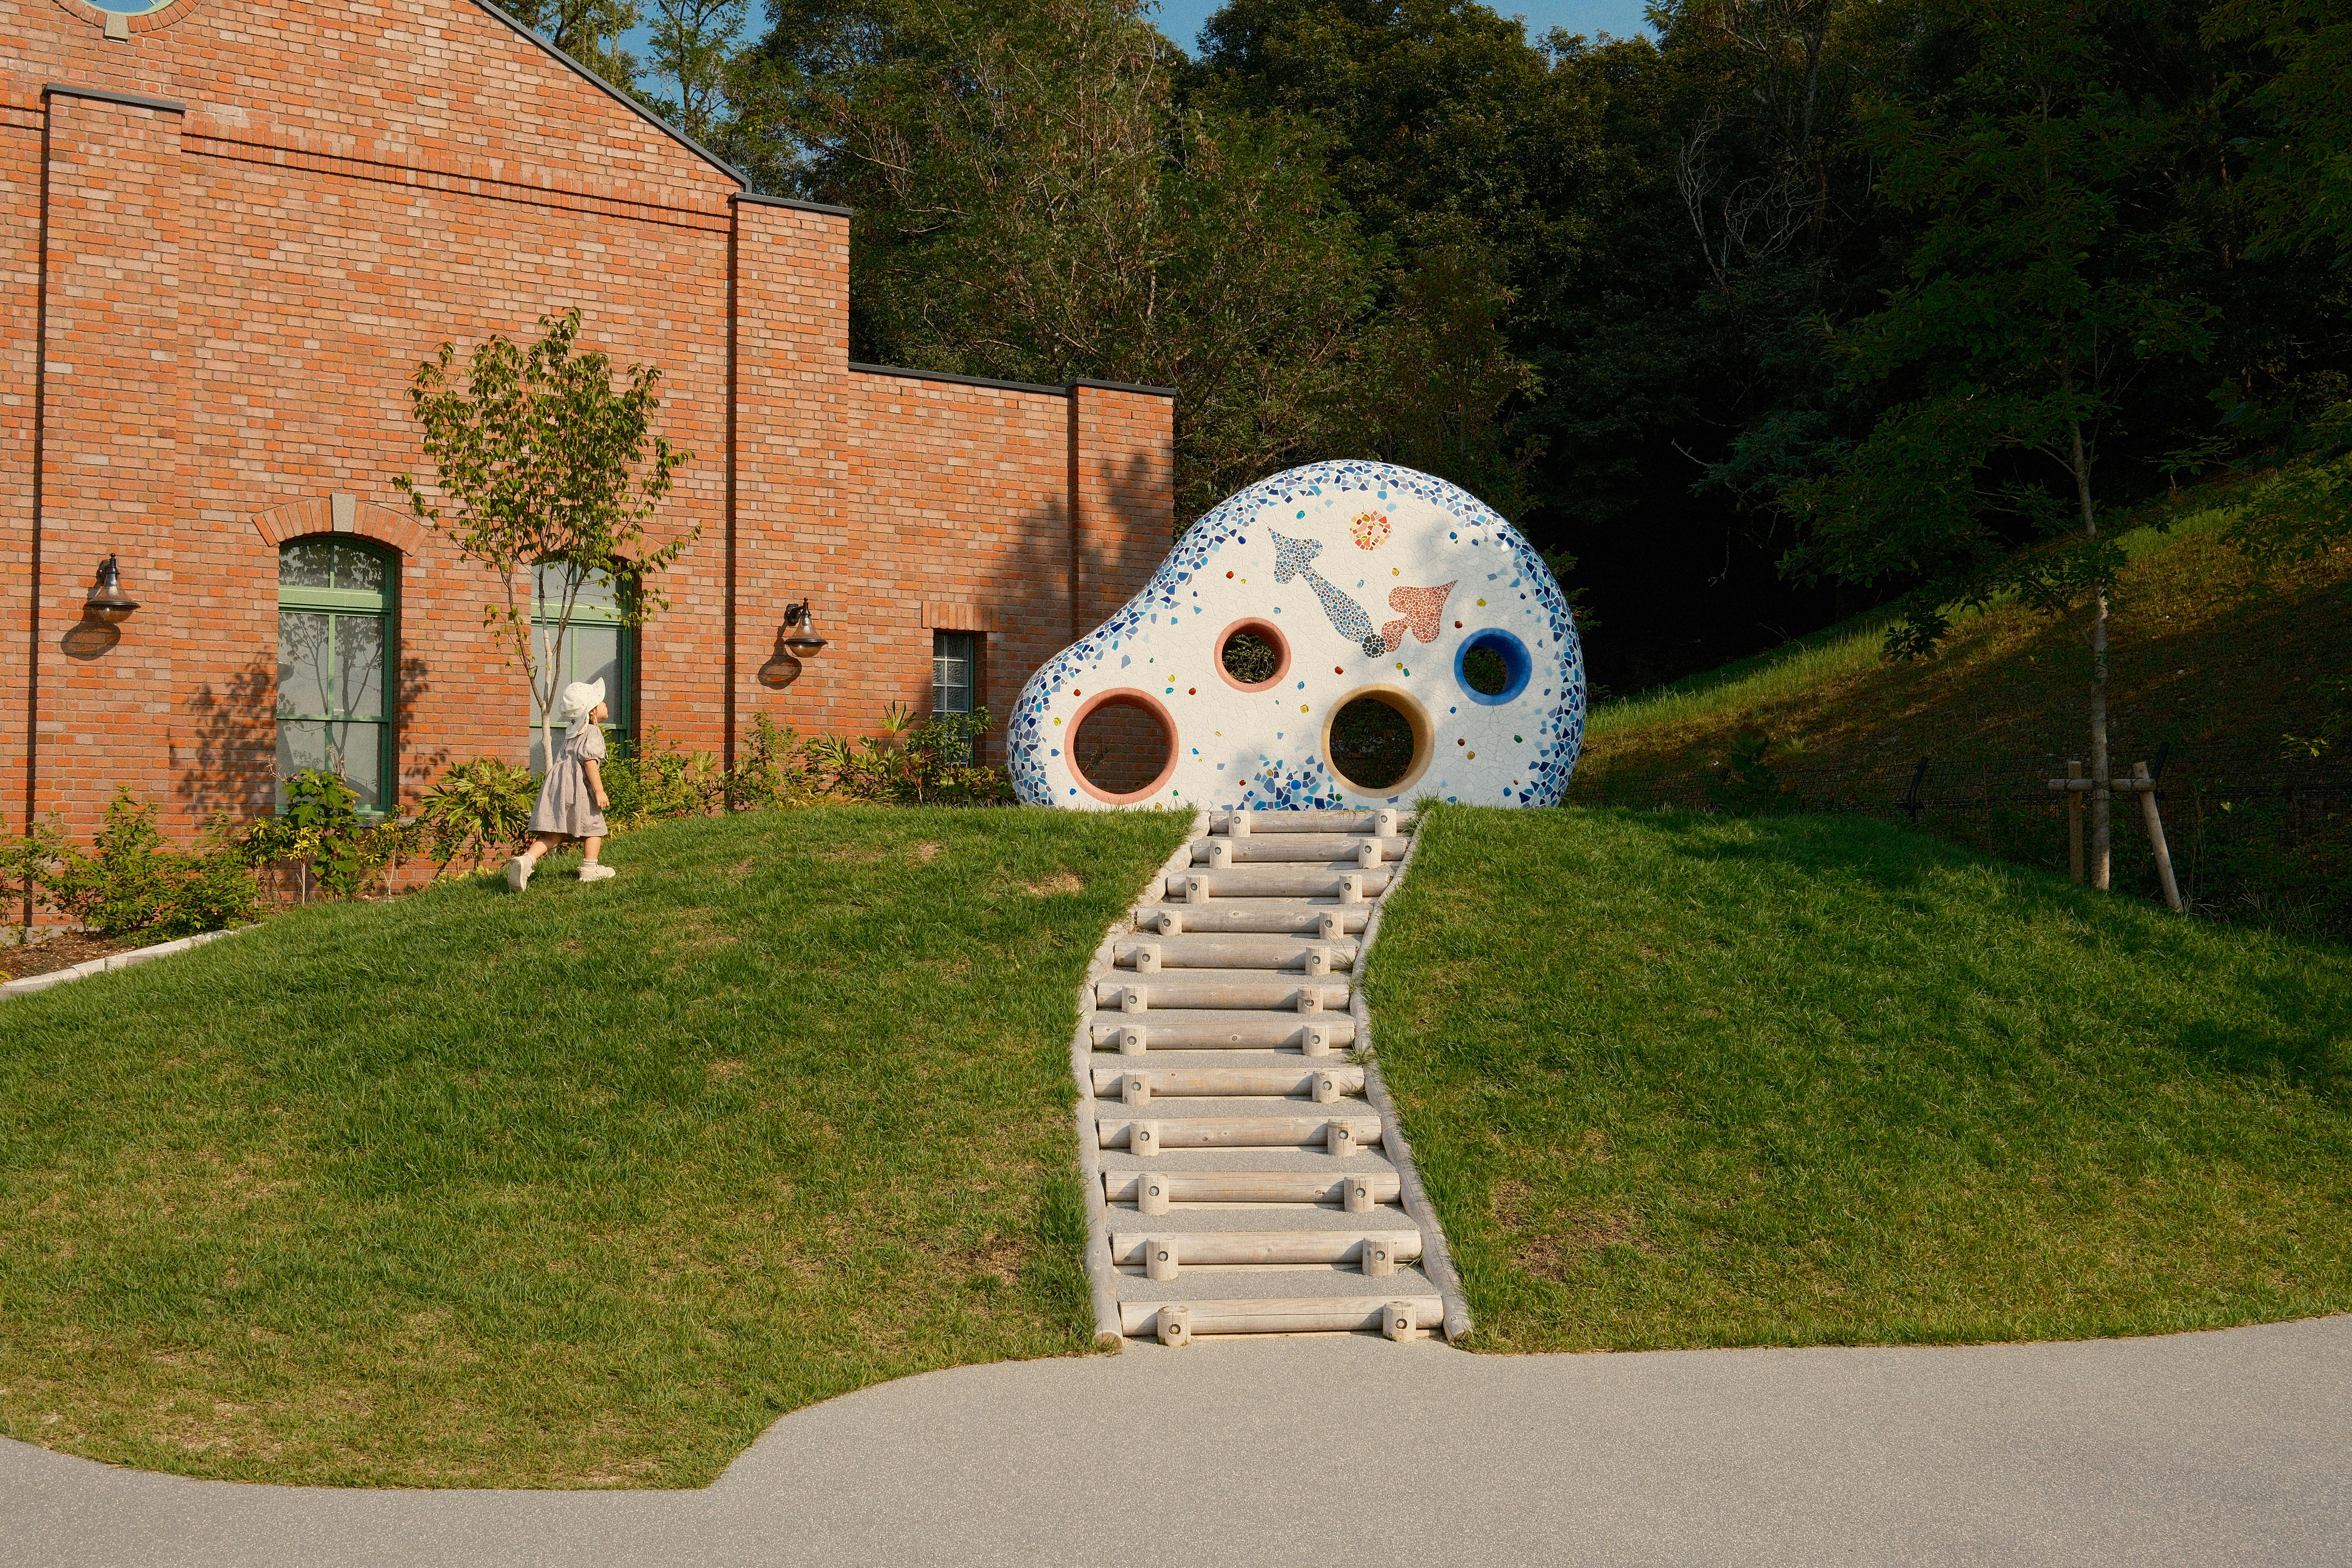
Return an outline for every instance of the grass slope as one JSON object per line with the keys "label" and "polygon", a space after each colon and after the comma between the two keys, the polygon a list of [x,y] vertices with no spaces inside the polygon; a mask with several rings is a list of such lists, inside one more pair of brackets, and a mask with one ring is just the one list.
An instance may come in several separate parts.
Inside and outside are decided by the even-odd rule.
{"label": "grass slope", "polygon": [[[1775,743],[1767,757],[1797,796],[1888,813],[1919,756],[1931,757],[1926,826],[1976,847],[2052,870],[2065,869],[2065,829],[2042,782],[2088,752],[2087,660],[2078,628],[2010,605],[1965,619],[1937,658],[1892,666],[1878,659],[1884,620],[1868,616],[1769,654],[1595,709],[1570,797],[1581,805],[1703,806],[1739,734],[1765,734]],[[2144,527],[2123,536],[2132,560],[2119,584],[2112,628],[2111,730],[2119,773],[2169,741],[2176,753],[2167,776],[2168,830],[2187,891],[2210,912],[2250,914],[2293,929],[2352,931],[2352,782],[2340,757],[2283,756],[2282,736],[2322,729],[2336,701],[2321,682],[2344,669],[2342,648],[2352,641],[2352,552],[2257,583],[2214,535],[2221,519],[2210,512],[2167,533]],[[2154,861],[2128,802],[2116,823],[2116,888],[2153,897]],[[2265,804],[2261,790],[2303,791],[2301,805]]]}
{"label": "grass slope", "polygon": [[681,1487],[706,1482],[778,1414],[880,1380],[953,1363],[1078,1351],[1087,1341],[1082,1203],[1071,1159],[1066,1047],[1075,987],[1103,930],[1183,832],[1181,817],[1107,814],[841,809],[676,823],[614,842],[618,880],[583,889],[560,862],[521,900],[479,881],[387,903],[314,907],[186,956],[0,1005],[0,1433],[89,1457],[199,1476],[334,1484]]}
{"label": "grass slope", "polygon": [[1489,1346],[1512,1350],[2008,1340],[2163,1331],[2352,1309],[2352,956],[2340,948],[2185,920],[1852,816],[1751,818],[1578,809],[1521,814],[1444,808],[1426,818],[1415,867],[1389,912],[1368,979],[1384,1064]]}

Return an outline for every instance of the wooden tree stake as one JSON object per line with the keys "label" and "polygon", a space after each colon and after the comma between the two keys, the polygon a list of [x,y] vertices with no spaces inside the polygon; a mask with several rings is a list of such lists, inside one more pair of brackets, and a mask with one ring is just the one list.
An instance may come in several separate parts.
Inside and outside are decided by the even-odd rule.
{"label": "wooden tree stake", "polygon": [[[2072,879],[2079,885],[2084,880],[2084,794],[2078,790],[2069,790],[2068,795],[2069,867]],[[2070,782],[2083,778],[2083,763],[2079,761],[2070,761],[2066,766]]]}
{"label": "wooden tree stake", "polygon": [[2178,913],[2184,909],[2168,852],[2148,765],[2143,762],[2133,764],[2134,782],[2141,786],[2137,791],[2145,824],[2150,841],[2168,907]]}

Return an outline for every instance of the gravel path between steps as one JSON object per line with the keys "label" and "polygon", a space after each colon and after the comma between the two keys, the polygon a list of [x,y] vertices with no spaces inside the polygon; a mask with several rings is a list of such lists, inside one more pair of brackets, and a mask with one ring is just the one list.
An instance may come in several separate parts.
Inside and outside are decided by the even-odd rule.
{"label": "gravel path between steps", "polygon": [[[882,1385],[782,1418],[708,1490],[682,1493],[344,1491],[245,1486],[137,1474],[0,1442],[0,1564],[225,1565],[949,1564],[1663,1563],[2339,1564],[2352,1558],[2352,1316],[2167,1338],[1964,1348],[1698,1352],[1508,1358],[1360,1337],[1207,1340],[1178,1352],[1136,1343],[1120,1355],[955,1369]],[[1370,1486],[1333,1484],[1349,1468],[1371,1472]]]}

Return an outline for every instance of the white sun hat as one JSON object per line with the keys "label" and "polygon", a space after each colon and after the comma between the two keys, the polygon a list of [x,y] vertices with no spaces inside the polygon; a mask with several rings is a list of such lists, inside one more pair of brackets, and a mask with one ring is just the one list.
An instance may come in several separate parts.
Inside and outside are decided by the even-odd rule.
{"label": "white sun hat", "polygon": [[593,682],[573,682],[564,687],[559,698],[557,721],[568,729],[586,723],[589,714],[606,700],[605,685],[601,679]]}

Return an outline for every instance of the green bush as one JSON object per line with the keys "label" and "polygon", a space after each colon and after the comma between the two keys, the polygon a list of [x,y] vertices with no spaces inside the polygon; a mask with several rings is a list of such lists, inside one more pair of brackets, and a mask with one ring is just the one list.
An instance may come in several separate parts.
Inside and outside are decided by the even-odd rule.
{"label": "green bush", "polygon": [[418,802],[418,816],[432,842],[432,851],[443,874],[460,856],[470,856],[471,868],[478,871],[485,857],[511,848],[526,837],[536,799],[538,782],[527,769],[491,756],[453,765]]}
{"label": "green bush", "polygon": [[155,807],[121,787],[89,852],[73,844],[56,820],[37,828],[32,837],[0,839],[0,868],[12,881],[28,881],[44,905],[105,936],[151,935],[163,941],[254,921],[261,900],[251,866],[229,840],[224,824],[215,823],[202,847],[192,853],[173,848],[155,826]]}
{"label": "green bush", "polygon": [[824,794],[824,785],[814,772],[808,749],[790,727],[779,727],[765,713],[755,715],[750,731],[739,744],[737,759],[726,780],[726,796],[732,809],[772,809],[810,805]]}
{"label": "green bush", "polygon": [[724,772],[717,756],[665,740],[657,727],[649,726],[643,742],[632,745],[625,740],[613,744],[599,772],[610,804],[605,815],[611,826],[623,830],[659,821],[709,814],[720,808],[727,794]]}
{"label": "green bush", "polygon": [[990,720],[985,709],[970,714],[936,714],[919,720],[904,705],[893,703],[884,711],[884,735],[864,737],[854,743],[836,736],[813,739],[805,749],[816,772],[826,777],[835,791],[855,800],[907,804],[997,805],[1012,798],[1009,780],[1003,770],[973,763],[976,742],[985,732]]}
{"label": "green bush", "polygon": [[312,888],[341,897],[356,896],[379,881],[403,855],[415,853],[422,824],[388,818],[371,820],[358,812],[356,793],[336,773],[316,769],[301,771],[286,783],[286,803],[278,816],[253,824],[241,837],[242,852],[252,866],[289,859],[299,867],[300,899],[308,903]]}

